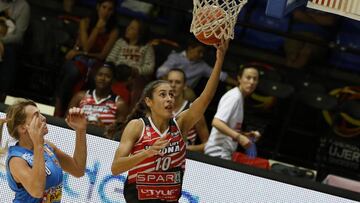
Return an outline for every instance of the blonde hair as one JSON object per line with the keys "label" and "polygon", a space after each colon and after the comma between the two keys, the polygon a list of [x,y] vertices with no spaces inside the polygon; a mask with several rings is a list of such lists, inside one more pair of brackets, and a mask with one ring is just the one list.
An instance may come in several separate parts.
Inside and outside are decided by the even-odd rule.
{"label": "blonde hair", "polygon": [[[0,159],[2,159],[5,155],[7,151],[8,147],[8,143],[5,144],[5,147],[2,147],[2,140],[3,124],[7,121],[4,119],[0,119]],[[6,166],[5,165],[5,164],[1,162],[0,163],[0,169]]]}
{"label": "blonde hair", "polygon": [[17,130],[20,125],[24,124],[26,120],[26,116],[25,107],[31,105],[36,107],[36,103],[31,100],[19,100],[14,104],[8,107],[6,115],[6,119],[1,119],[0,122],[0,158],[1,158],[5,155],[7,151],[8,145],[6,142],[5,147],[2,147],[2,142],[3,126],[5,122],[10,136],[18,140],[19,138],[18,130]]}

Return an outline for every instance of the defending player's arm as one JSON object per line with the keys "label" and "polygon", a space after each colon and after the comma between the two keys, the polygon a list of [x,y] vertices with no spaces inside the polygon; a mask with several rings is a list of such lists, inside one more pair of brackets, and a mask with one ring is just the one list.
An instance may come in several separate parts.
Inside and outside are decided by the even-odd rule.
{"label": "defending player's arm", "polygon": [[82,177],[85,173],[87,156],[87,152],[86,133],[87,123],[84,112],[77,108],[71,108],[65,120],[68,125],[74,130],[76,134],[75,149],[72,157],[56,147],[53,143],[49,143],[53,148],[56,155],[63,170],[75,177]]}
{"label": "defending player's arm", "polygon": [[160,150],[169,144],[168,139],[167,141],[165,136],[157,140],[149,149],[141,151],[141,152],[134,155],[129,156],[133,148],[135,143],[139,138],[141,134],[143,127],[143,123],[139,119],[135,120],[131,120],[125,128],[120,141],[118,149],[116,151],[111,168],[112,174],[116,175],[120,174],[129,170],[147,158],[151,157],[155,155],[159,154]]}

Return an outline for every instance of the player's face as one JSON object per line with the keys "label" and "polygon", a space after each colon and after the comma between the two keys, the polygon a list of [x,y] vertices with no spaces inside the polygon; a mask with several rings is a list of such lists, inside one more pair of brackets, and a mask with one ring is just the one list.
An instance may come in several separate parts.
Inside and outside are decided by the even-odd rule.
{"label": "player's face", "polygon": [[152,93],[153,98],[146,98],[146,103],[151,110],[151,113],[154,113],[162,117],[167,119],[172,117],[173,113],[174,102],[175,102],[173,90],[168,83],[163,83],[154,89],[153,94]]}
{"label": "player's face", "polygon": [[106,1],[97,6],[98,13],[98,17],[102,19],[107,21],[113,13],[114,9],[114,4],[110,1]]}
{"label": "player's face", "polygon": [[108,68],[104,67],[101,67],[98,71],[95,78],[96,88],[97,89],[101,89],[110,88],[110,87],[112,83],[113,75],[112,71]]}
{"label": "player's face", "polygon": [[246,68],[243,72],[242,76],[238,76],[238,80],[240,85],[240,89],[242,93],[246,96],[249,95],[255,90],[258,83],[259,75],[257,70],[253,68]]}
{"label": "player's face", "polygon": [[177,98],[182,95],[183,95],[185,88],[185,84],[184,80],[183,75],[181,72],[177,71],[170,71],[167,79],[170,83],[171,88],[172,88],[174,93],[174,97]]}
{"label": "player's face", "polygon": [[197,46],[195,47],[189,48],[187,52],[187,56],[190,61],[194,61],[201,60],[203,58],[204,52],[205,50],[203,46]]}
{"label": "player's face", "polygon": [[136,39],[139,37],[139,33],[140,25],[138,21],[134,20],[132,20],[128,26],[127,26],[125,34],[125,38],[129,40]]}
{"label": "player's face", "polygon": [[38,117],[40,119],[41,123],[45,123],[45,127],[42,133],[44,135],[46,135],[48,133],[48,129],[46,125],[46,118],[42,115],[37,107],[30,105],[29,105],[25,107],[25,111],[26,117],[25,125],[30,125],[31,122],[34,117]]}

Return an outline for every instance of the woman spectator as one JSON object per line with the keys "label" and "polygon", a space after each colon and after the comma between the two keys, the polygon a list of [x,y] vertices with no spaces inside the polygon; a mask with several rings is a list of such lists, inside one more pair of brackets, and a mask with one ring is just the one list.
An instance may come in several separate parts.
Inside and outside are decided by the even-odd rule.
{"label": "woman spectator", "polygon": [[117,40],[109,55],[107,56],[106,61],[114,63],[116,65],[124,64],[129,66],[133,69],[131,83],[129,86],[131,91],[130,106],[132,106],[136,103],[140,96],[143,89],[149,80],[150,80],[154,70],[155,61],[154,50],[152,46],[148,44],[145,38],[147,36],[145,24],[141,21],[137,19],[133,19],[126,28],[125,35],[121,38]]}
{"label": "woman spectator", "polygon": [[76,107],[81,108],[84,112],[87,118],[88,124],[96,125],[101,127],[106,126],[112,124],[117,120],[123,121],[126,117],[128,108],[127,109],[127,105],[121,97],[114,95],[111,89],[111,86],[114,80],[113,66],[105,64],[99,68],[95,76],[95,84],[96,88],[78,92],[72,99],[69,104],[69,108]]}
{"label": "woman spectator", "polygon": [[77,92],[83,87],[86,82],[91,81],[93,74],[102,63],[110,51],[114,43],[118,37],[118,32],[114,10],[116,7],[116,0],[98,0],[94,14],[81,20],[80,23],[78,38],[77,42],[73,49],[68,52],[66,56],[66,61],[63,67],[64,69],[63,77],[56,97],[56,105],[55,116],[63,116],[65,110],[73,92]]}
{"label": "woman spectator", "polygon": [[212,129],[207,143],[205,147],[205,154],[210,156],[217,157],[224,159],[231,160],[232,154],[236,151],[239,143],[245,149],[250,147],[252,143],[251,139],[259,139],[261,135],[258,131],[244,132],[242,130],[244,115],[244,98],[252,94],[258,85],[259,73],[257,69],[251,65],[240,69],[237,77],[239,84],[238,86],[231,89],[223,95],[219,102],[217,110],[212,122]]}

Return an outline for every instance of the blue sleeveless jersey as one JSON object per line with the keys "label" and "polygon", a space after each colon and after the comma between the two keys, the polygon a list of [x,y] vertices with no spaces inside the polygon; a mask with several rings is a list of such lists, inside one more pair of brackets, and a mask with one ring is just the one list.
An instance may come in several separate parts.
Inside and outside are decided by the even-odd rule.
{"label": "blue sleeveless jersey", "polygon": [[15,198],[12,203],[61,203],[62,192],[63,172],[55,155],[52,147],[45,143],[44,148],[44,153],[46,176],[46,184],[43,198],[35,198],[30,195],[20,183],[16,183],[10,172],[9,166],[9,162],[11,158],[15,157],[19,157],[23,159],[32,167],[33,163],[33,151],[27,149],[19,146],[10,146],[6,163],[7,180],[10,187],[15,193]]}

